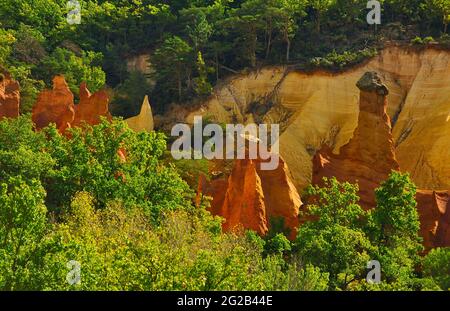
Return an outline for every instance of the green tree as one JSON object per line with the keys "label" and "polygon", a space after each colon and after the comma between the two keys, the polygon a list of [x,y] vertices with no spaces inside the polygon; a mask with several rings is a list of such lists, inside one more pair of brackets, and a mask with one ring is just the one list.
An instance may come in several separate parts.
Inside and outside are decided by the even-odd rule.
{"label": "green tree", "polygon": [[137,115],[140,111],[144,97],[152,92],[152,86],[145,75],[138,71],[131,71],[125,81],[119,84],[114,90],[114,96],[111,101],[110,109],[114,115],[120,116],[127,118]]}
{"label": "green tree", "polygon": [[450,290],[450,250],[449,246],[444,248],[439,248],[433,249],[427,254],[423,260],[423,272],[426,277],[430,277],[439,285],[442,290]]}
{"label": "green tree", "polygon": [[320,34],[322,21],[323,19],[323,15],[326,14],[329,9],[334,5],[336,0],[311,0],[310,3],[315,12],[315,17],[316,31],[319,35]]}
{"label": "green tree", "polygon": [[212,87],[208,80],[208,73],[212,71],[210,67],[206,66],[206,65],[203,59],[201,52],[198,52],[197,63],[197,72],[198,76],[193,79],[194,86],[194,90],[197,95],[204,96],[210,95],[212,91]]}
{"label": "green tree", "polygon": [[190,87],[189,82],[191,77],[192,59],[192,48],[184,40],[177,36],[173,36],[166,39],[162,45],[156,50],[152,58],[156,73],[156,79],[165,82],[165,86],[170,90],[176,90],[178,95],[178,100],[181,101],[183,93],[183,89],[187,89]]}
{"label": "green tree", "polygon": [[415,201],[416,187],[411,181],[408,174],[404,174],[396,171],[392,171],[387,180],[381,183],[380,187],[375,190],[376,200],[376,207],[368,214],[368,233],[372,242],[378,246],[378,250],[374,255],[380,262],[383,269],[383,276],[388,283],[400,282],[402,284],[407,284],[411,279],[415,277],[414,271],[419,262],[419,252],[423,250],[419,233],[420,225]]}
{"label": "green tree", "polygon": [[251,67],[256,67],[257,55],[260,44],[258,41],[258,34],[265,27],[262,19],[262,15],[264,8],[261,0],[249,0],[242,3],[241,7],[232,10],[229,17],[224,21],[224,25],[235,33],[235,38],[233,43],[235,48],[241,53],[237,54],[244,59],[243,60],[249,63]]}
{"label": "green tree", "polygon": [[449,25],[450,19],[450,0],[431,0],[432,6],[441,14],[442,18],[442,22],[444,26],[443,32],[447,34],[448,23]]}
{"label": "green tree", "polygon": [[190,39],[193,45],[194,53],[200,51],[202,47],[204,47],[207,42],[213,31],[213,27],[207,20],[204,8],[200,8],[192,7],[193,8],[184,9],[179,12],[182,19],[186,19],[186,32]]}
{"label": "green tree", "polygon": [[91,91],[95,92],[104,86],[106,79],[105,73],[99,65],[103,54],[90,51],[87,52],[83,51],[80,56],[75,55],[75,53],[66,49],[58,47],[49,55],[42,60],[42,64],[38,70],[40,74],[48,84],[49,84],[54,75],[60,74],[64,75],[69,87],[74,94],[78,94],[81,82],[85,81]]}
{"label": "green tree", "polygon": [[0,259],[0,289],[7,290],[21,289],[21,282],[29,277],[28,261],[36,250],[45,232],[46,222],[46,208],[44,204],[45,191],[39,181],[35,179],[24,182],[20,176],[15,177],[10,177],[4,181],[0,181]]}
{"label": "green tree", "polygon": [[357,194],[358,186],[347,183],[340,183],[334,178],[328,179],[324,177],[324,187],[310,186],[307,190],[307,196],[309,200],[305,217],[316,220],[306,222],[300,226],[295,243],[296,248],[303,261],[313,265],[329,273],[330,289],[345,288],[352,282],[362,278],[367,263],[370,259],[369,253],[373,248],[362,229],[363,219],[365,213],[357,203],[359,199]]}

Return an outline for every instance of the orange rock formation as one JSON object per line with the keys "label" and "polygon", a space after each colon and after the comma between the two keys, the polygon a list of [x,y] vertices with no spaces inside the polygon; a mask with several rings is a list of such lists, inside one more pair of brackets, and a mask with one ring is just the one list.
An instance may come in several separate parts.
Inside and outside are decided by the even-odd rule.
{"label": "orange rock formation", "polygon": [[295,238],[298,225],[298,215],[301,204],[300,197],[289,176],[289,172],[284,160],[280,158],[278,167],[274,170],[260,170],[260,160],[242,159],[236,160],[231,173],[227,180],[223,178],[207,182],[204,177],[200,177],[197,199],[197,204],[202,194],[213,197],[210,210],[213,214],[226,218],[222,228],[226,231],[232,231],[239,228],[251,229],[262,235],[266,234],[273,223],[282,223],[289,232],[290,239]]}
{"label": "orange rock formation", "polygon": [[100,123],[100,117],[105,117],[109,120],[113,119],[109,111],[109,98],[107,93],[103,90],[95,93],[91,95],[90,91],[88,90],[85,82],[82,82],[80,86],[80,99],[79,103],[75,107],[75,117],[72,126],[80,126],[84,122],[93,125]]}
{"label": "orange rock formation", "polygon": [[59,131],[63,132],[68,128],[74,126],[79,126],[84,122],[92,125],[97,125],[100,121],[101,115],[108,119],[112,118],[109,112],[109,99],[106,91],[99,91],[91,95],[84,81],[80,86],[80,99],[79,104],[74,105],[74,97],[67,84],[63,76],[56,76],[53,80],[53,90],[45,90],[40,93],[32,112],[32,117],[37,129],[41,129],[47,126],[51,123],[55,123]]}
{"label": "orange rock formation", "polygon": [[32,110],[32,119],[35,124],[37,129],[41,129],[47,126],[51,123],[55,123],[57,128],[60,132],[64,132],[68,128],[69,128],[74,120],[75,115],[74,98],[63,76],[57,76],[53,78],[53,90],[43,90],[39,95],[35,105]]}
{"label": "orange rock formation", "polygon": [[360,93],[358,125],[351,140],[341,148],[339,154],[334,154],[327,146],[316,154],[313,161],[313,183],[320,184],[324,176],[328,177],[335,176],[338,180],[359,183],[361,203],[366,208],[373,207],[375,203],[374,190],[379,185],[381,181],[386,180],[391,170],[398,170],[399,166],[395,158],[389,115],[386,114],[387,102],[386,97],[388,93],[387,87],[382,83],[380,78],[376,72],[367,72],[357,83]]}
{"label": "orange rock formation", "polygon": [[7,72],[0,72],[0,119],[7,117],[11,118],[19,116],[19,106],[20,98],[19,87],[19,83],[13,80]]}
{"label": "orange rock formation", "polygon": [[450,246],[450,191],[436,191],[418,190],[416,197],[417,203],[417,207],[420,217],[420,233],[424,240],[424,245],[428,247],[443,247]]}
{"label": "orange rock formation", "polygon": [[[357,128],[351,140],[341,148],[339,154],[334,154],[328,146],[323,147],[314,157],[313,164],[313,183],[320,184],[323,176],[330,177],[334,176],[341,181],[347,181],[359,184],[360,204],[367,209],[375,207],[374,189],[387,178],[391,170],[400,170],[396,159],[389,118],[386,112],[387,105],[386,101],[387,89],[375,72],[368,72],[361,78],[357,84],[361,92],[360,97],[360,110]],[[450,245],[450,196],[448,191],[418,190],[416,197],[421,226],[420,233],[424,240],[424,244],[427,248]]]}

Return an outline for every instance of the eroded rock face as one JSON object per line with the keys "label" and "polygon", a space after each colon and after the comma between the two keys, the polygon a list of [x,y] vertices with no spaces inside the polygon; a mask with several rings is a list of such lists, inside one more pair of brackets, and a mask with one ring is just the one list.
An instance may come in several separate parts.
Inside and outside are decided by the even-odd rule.
{"label": "eroded rock face", "polygon": [[360,109],[358,120],[358,125],[351,140],[339,150],[339,154],[334,154],[329,147],[325,147],[315,155],[312,180],[313,184],[321,184],[322,178],[335,176],[339,180],[359,184],[360,203],[364,208],[369,208],[375,205],[374,189],[383,181],[387,179],[391,171],[400,169],[395,157],[389,117],[386,112],[388,88],[381,82],[379,75],[375,72],[366,72],[356,84],[360,91],[360,99],[359,103]]}
{"label": "eroded rock face", "polygon": [[15,81],[10,77],[9,73],[0,71],[0,120],[3,118],[13,118],[19,116],[19,105],[20,101],[19,82]]}
{"label": "eroded rock face", "polygon": [[262,235],[266,234],[272,225],[282,226],[288,230],[290,239],[295,239],[298,225],[298,215],[301,204],[300,196],[289,177],[289,171],[283,159],[280,158],[278,167],[274,170],[260,170],[260,160],[243,159],[235,160],[232,171],[228,179],[222,178],[207,182],[204,177],[200,177],[197,199],[198,204],[201,194],[213,197],[210,209],[211,213],[224,217],[225,221],[222,228],[226,231],[231,231],[242,228],[253,230]]}
{"label": "eroded rock face", "polygon": [[426,189],[445,190],[450,189],[450,100],[450,51],[428,48],[420,51],[402,47],[392,46],[382,51],[380,55],[361,65],[341,73],[318,71],[310,73],[290,70],[284,67],[268,67],[246,75],[236,75],[214,90],[213,96],[196,111],[187,113],[184,117],[187,122],[193,121],[193,115],[207,115],[214,118],[220,123],[248,123],[259,120],[264,123],[279,123],[282,133],[280,139],[280,152],[290,169],[295,186],[301,190],[311,182],[312,174],[312,157],[326,142],[335,153],[352,138],[358,123],[359,107],[359,91],[354,85],[366,71],[377,71],[389,90],[387,112],[392,121],[394,147],[396,151],[396,157],[402,171],[410,171],[412,179],[419,188]]}
{"label": "eroded rock face", "polygon": [[51,123],[55,123],[58,129],[62,134],[68,127],[80,126],[85,122],[90,125],[95,125],[99,123],[102,116],[110,120],[112,118],[109,112],[109,97],[105,91],[99,91],[91,94],[87,88],[86,83],[83,82],[80,86],[80,101],[76,106],[74,103],[74,97],[67,84],[63,76],[56,76],[53,80],[53,90],[45,90],[40,93],[32,111],[32,119],[35,124],[37,129],[41,129],[47,126]]}
{"label": "eroded rock face", "polygon": [[60,132],[64,132],[68,128],[69,128],[74,120],[75,116],[74,98],[63,76],[55,76],[53,79],[53,90],[44,90],[40,93],[32,110],[32,119],[38,130],[47,126],[51,123],[55,123],[57,128]]}
{"label": "eroded rock face", "polygon": [[75,117],[72,126],[81,126],[83,122],[91,125],[95,125],[100,123],[100,118],[104,117],[111,121],[112,117],[109,111],[109,99],[108,94],[104,90],[91,94],[87,87],[85,82],[82,82],[80,86],[80,99],[79,103],[75,107]]}
{"label": "eroded rock face", "polygon": [[[367,209],[376,206],[374,191],[383,180],[387,179],[391,170],[400,170],[396,160],[392,137],[390,131],[390,125],[389,118],[386,113],[386,101],[387,89],[376,73],[368,72],[356,83],[361,92],[360,97],[360,111],[357,128],[352,139],[342,147],[339,154],[335,155],[327,145],[315,155],[313,162],[313,183],[320,184],[323,176],[330,177],[334,176],[341,181],[357,182],[359,186],[360,204]],[[445,246],[450,246],[450,219],[449,215],[450,199],[448,191],[418,190],[416,197],[420,223],[420,234],[424,239],[423,243],[426,248]]]}
{"label": "eroded rock face", "polygon": [[420,217],[420,233],[424,240],[424,244],[427,248],[438,247],[446,247],[450,246],[450,191],[436,191],[418,190],[416,197],[417,203],[417,207]]}

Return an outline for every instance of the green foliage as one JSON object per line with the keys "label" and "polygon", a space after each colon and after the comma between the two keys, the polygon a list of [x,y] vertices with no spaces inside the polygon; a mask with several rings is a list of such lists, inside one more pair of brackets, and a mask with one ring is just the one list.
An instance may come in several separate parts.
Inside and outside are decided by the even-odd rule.
{"label": "green foliage", "polygon": [[212,87],[210,83],[208,81],[208,73],[211,72],[211,68],[210,68],[206,66],[202,56],[201,52],[198,52],[197,63],[196,62],[197,67],[198,77],[194,78],[193,80],[195,93],[200,96],[205,96],[210,95],[212,91]]}
{"label": "green foliage", "polygon": [[187,42],[177,36],[173,36],[166,39],[160,48],[156,50],[152,58],[153,64],[156,70],[156,80],[160,82],[163,81],[164,85],[159,85],[160,87],[164,87],[169,93],[168,95],[173,94],[170,92],[176,92],[178,95],[178,100],[181,100],[182,96],[188,92],[189,86],[189,80],[191,76],[192,68],[192,49]]}
{"label": "green foliage", "polygon": [[319,67],[333,69],[343,69],[350,66],[357,64],[369,58],[373,57],[377,55],[377,49],[364,49],[355,52],[345,51],[341,54],[338,54],[335,50],[324,57],[319,57],[313,58],[309,63],[315,67]]}
{"label": "green foliage", "polygon": [[419,233],[420,225],[415,201],[416,187],[411,181],[408,174],[403,174],[393,170],[388,179],[382,183],[375,191],[376,199],[376,208],[370,211],[368,217],[367,232],[372,242],[378,246],[378,251],[374,254],[376,259],[380,261],[384,272],[383,276],[388,283],[393,283],[408,284],[415,275],[415,269],[419,262],[419,252],[423,250]]}
{"label": "green foliage", "polygon": [[421,240],[418,235],[420,224],[416,207],[417,204],[415,200],[416,191],[416,187],[411,181],[408,174],[403,174],[393,170],[388,179],[382,183],[375,191],[376,201],[376,208],[372,210],[369,216],[369,227],[374,228],[371,233],[372,237],[384,245],[389,245],[394,238],[407,239],[418,244]]}
{"label": "green foliage", "polygon": [[143,73],[136,71],[132,71],[123,83],[119,84],[114,91],[114,97],[111,101],[110,109],[114,115],[122,116],[125,118],[127,118],[138,115],[140,111],[144,97],[151,93],[151,86],[147,78]]}
{"label": "green foliage", "polygon": [[[121,204],[111,203],[106,209],[96,210],[94,200],[87,192],[80,192],[74,198],[69,212],[63,216],[63,221],[53,225],[52,230],[42,240],[36,253],[28,264],[28,278],[16,276],[17,289],[62,290],[259,290],[274,288],[320,290],[326,288],[327,276],[312,266],[308,266],[304,269],[296,265],[288,265],[279,257],[261,258],[261,249],[254,246],[247,238],[220,233],[220,220],[199,210],[193,213],[182,211],[167,213],[160,227],[151,227],[139,208],[124,208]],[[70,285],[66,280],[68,270],[65,264],[71,260],[75,260],[81,264],[81,283]],[[269,283],[275,277],[283,282]]]}
{"label": "green foliage", "polygon": [[369,253],[373,247],[362,229],[362,218],[366,215],[357,203],[359,199],[356,193],[358,189],[357,186],[346,183],[339,183],[335,178],[329,179],[324,178],[325,187],[310,186],[307,190],[307,196],[311,202],[307,207],[306,216],[317,220],[304,223],[299,229],[295,243],[296,249],[303,260],[329,273],[330,281],[330,290],[339,287],[345,288],[354,280],[360,278],[365,270],[366,264],[370,259]]}
{"label": "green foliage", "polygon": [[277,234],[266,242],[265,249],[268,253],[279,253],[281,254],[286,251],[290,251],[291,249],[291,244],[289,240],[287,239],[285,235],[278,233],[280,234]]}
{"label": "green foliage", "polygon": [[20,176],[15,177],[10,177],[6,180],[0,182],[0,281],[0,289],[9,290],[21,289],[20,282],[29,278],[28,262],[30,257],[33,257],[43,235],[46,225],[46,208],[44,204],[44,200],[45,192],[38,180],[34,179],[24,182]]}
{"label": "green foliage", "polygon": [[69,87],[74,94],[78,94],[79,90],[79,86],[83,81],[87,83],[89,89],[94,92],[104,86],[105,82],[105,74],[100,66],[96,66],[95,64],[100,62],[103,54],[90,51],[87,52],[83,51],[80,57],[73,52],[62,48],[56,48],[53,52],[42,60],[42,64],[39,70],[45,78],[45,81],[49,84],[53,76],[60,74],[64,75]]}
{"label": "green foliage", "polygon": [[431,43],[435,41],[433,37],[429,36],[424,38],[419,37],[415,37],[415,38],[411,40],[411,43],[415,45],[425,45]]}
{"label": "green foliage", "polygon": [[444,27],[443,30],[444,33],[447,33],[448,25],[450,22],[450,1],[448,0],[431,0],[431,4],[434,9],[438,11],[442,18],[442,23]]}
{"label": "green foliage", "polygon": [[0,64],[2,64],[3,65],[7,63],[7,60],[10,55],[12,51],[12,45],[16,42],[16,38],[14,36],[13,32],[9,30],[10,31],[0,28],[0,42],[1,40],[2,44],[0,47]]}
{"label": "green foliage", "polygon": [[[164,135],[157,133],[136,133],[126,127],[125,123],[116,121],[110,123],[105,120],[100,124],[93,127],[71,129],[70,138],[63,136],[52,126],[38,133],[34,132],[31,120],[26,116],[11,120],[3,120],[0,124],[0,181],[4,178],[20,176],[27,180],[35,179],[40,181],[47,192],[46,201],[47,207],[52,211],[59,212],[67,210],[73,196],[80,191],[89,191],[94,198],[96,207],[105,207],[110,200],[120,200],[125,207],[139,205],[152,222],[158,222],[161,212],[165,210],[172,210],[189,208],[191,195],[188,187],[170,165],[166,166],[160,161],[166,146]],[[126,155],[126,159],[120,156],[119,152]]]}
{"label": "green foliage", "polygon": [[416,37],[413,39],[411,41],[412,44],[419,44],[417,45],[423,44],[423,42],[422,38],[417,36],[418,37]]}
{"label": "green foliage", "polygon": [[450,250],[449,246],[444,248],[439,248],[433,249],[427,254],[423,260],[423,269],[425,277],[430,277],[439,285],[442,290],[450,290]]}

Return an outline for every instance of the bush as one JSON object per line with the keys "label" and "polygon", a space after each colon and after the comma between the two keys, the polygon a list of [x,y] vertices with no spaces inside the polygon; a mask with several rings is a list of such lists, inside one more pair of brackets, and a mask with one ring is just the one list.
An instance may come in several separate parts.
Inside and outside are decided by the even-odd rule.
{"label": "bush", "polygon": [[445,248],[440,248],[432,249],[423,260],[423,271],[425,276],[431,278],[439,285],[442,290],[450,290],[450,246]]}
{"label": "bush", "polygon": [[376,49],[366,49],[368,48],[354,52],[345,51],[341,54],[337,53],[335,50],[324,57],[315,57],[310,60],[310,64],[314,67],[318,67],[332,69],[337,69],[341,70],[352,65],[354,65],[374,56],[378,53]]}

